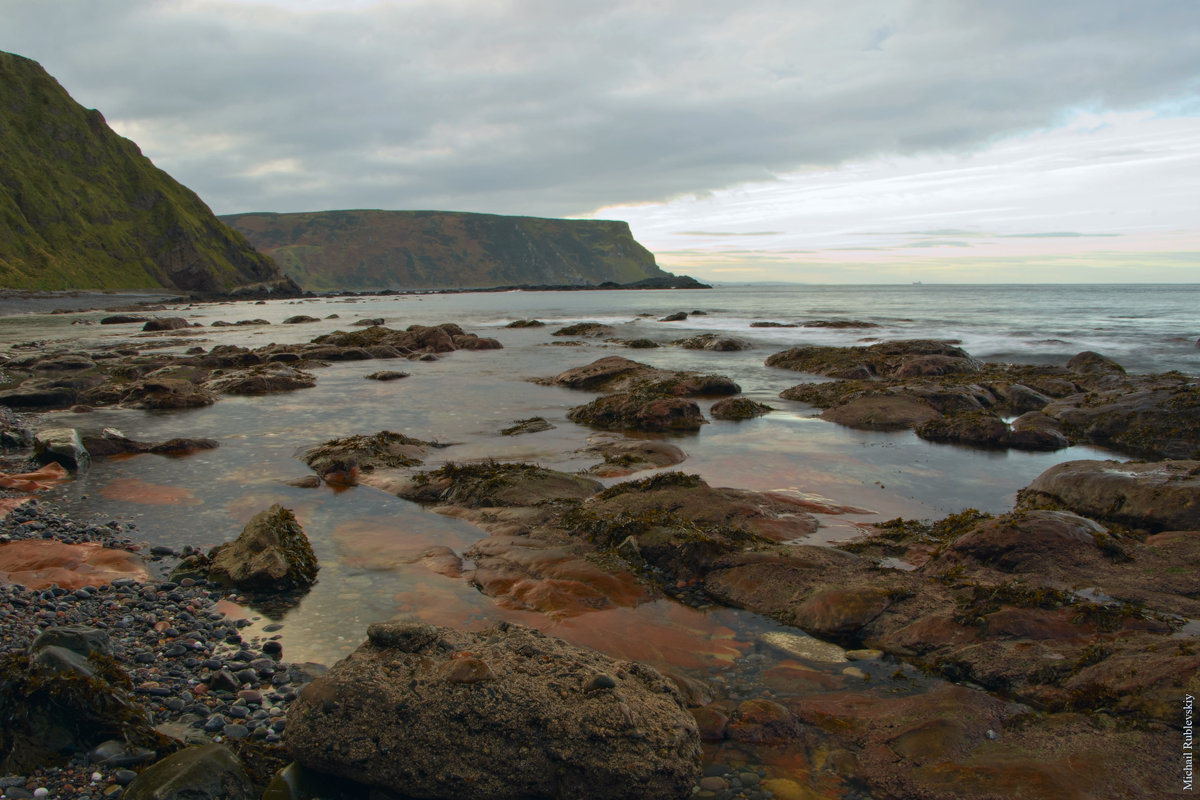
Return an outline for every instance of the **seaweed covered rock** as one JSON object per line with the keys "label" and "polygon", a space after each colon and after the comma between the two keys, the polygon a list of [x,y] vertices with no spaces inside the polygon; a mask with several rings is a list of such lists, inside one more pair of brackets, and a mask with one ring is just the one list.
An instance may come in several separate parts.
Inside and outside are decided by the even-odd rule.
{"label": "seaweed covered rock", "polygon": [[469,508],[513,506],[532,506],[555,500],[579,500],[591,496],[602,488],[602,484],[589,478],[555,471],[529,464],[486,461],[474,463],[449,463],[434,471],[415,475],[409,482],[394,488],[399,496],[412,501]]}
{"label": "seaweed covered rock", "polygon": [[642,797],[688,799],[699,774],[700,745],[697,727],[672,683],[649,666],[618,660],[503,621],[479,633],[415,624],[394,623],[371,625],[367,642],[307,686],[289,710],[287,744],[294,758],[307,767],[364,782],[409,796],[469,800],[597,800]]}
{"label": "seaweed covered rock", "polygon": [[767,366],[843,379],[910,377],[921,375],[942,375],[955,372],[973,372],[978,370],[978,363],[965,351],[950,343],[931,340],[906,340],[881,343],[864,347],[804,346],[773,354],[766,359]]}
{"label": "seaweed covered rock", "polygon": [[441,447],[437,442],[423,441],[406,435],[384,430],[370,435],[355,435],[329,441],[301,452],[299,457],[320,476],[344,484],[354,484],[362,472],[370,472],[383,468],[409,467],[419,465],[431,448]]}
{"label": "seaweed covered rock", "polygon": [[625,392],[602,396],[589,403],[571,409],[566,417],[573,422],[607,430],[635,430],[653,432],[695,432],[706,422],[696,402],[682,397],[641,392]]}
{"label": "seaweed covered rock", "polygon": [[539,384],[614,393],[621,392],[683,396],[722,396],[738,394],[741,390],[736,383],[724,376],[691,372],[665,370],[618,356],[608,356],[581,367],[569,369],[550,378],[535,379]]}
{"label": "seaweed covered rock", "polygon": [[47,628],[26,652],[9,652],[0,657],[0,737],[0,772],[25,774],[36,768],[64,764],[73,752],[86,751],[108,739],[119,739],[155,750],[166,745],[164,739],[153,731],[151,717],[133,697],[130,678],[112,657],[113,651],[105,631],[83,627]]}
{"label": "seaweed covered rock", "polygon": [[744,420],[764,415],[773,410],[770,406],[744,398],[725,398],[713,404],[709,412],[715,419],[732,420]]}
{"label": "seaweed covered rock", "polygon": [[260,395],[312,387],[316,385],[316,378],[312,374],[278,362],[272,362],[264,365],[250,367],[214,377],[203,383],[205,389],[218,394],[251,395]]}
{"label": "seaweed covered rock", "polygon": [[317,559],[305,534],[291,511],[277,504],[253,517],[236,540],[216,547],[209,554],[210,562],[208,574],[210,580],[251,591],[270,592],[306,589],[316,581],[318,566]]}

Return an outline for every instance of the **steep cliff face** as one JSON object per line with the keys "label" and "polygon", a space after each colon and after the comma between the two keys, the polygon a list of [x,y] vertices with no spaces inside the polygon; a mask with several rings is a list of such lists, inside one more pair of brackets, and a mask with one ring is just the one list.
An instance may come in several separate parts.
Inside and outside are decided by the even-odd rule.
{"label": "steep cliff face", "polygon": [[355,210],[284,214],[252,213],[221,217],[309,291],[450,288],[481,288],[516,285],[593,285],[608,281],[623,283],[670,276],[656,265],[653,255],[634,240],[626,222],[548,219],[454,212]]}
{"label": "steep cliff face", "polygon": [[155,167],[133,143],[110,130],[100,112],[82,108],[36,61],[0,51],[0,287],[28,289],[77,289],[166,288],[199,292],[222,293],[246,284],[279,281],[282,277],[274,263],[219,220],[195,194]]}

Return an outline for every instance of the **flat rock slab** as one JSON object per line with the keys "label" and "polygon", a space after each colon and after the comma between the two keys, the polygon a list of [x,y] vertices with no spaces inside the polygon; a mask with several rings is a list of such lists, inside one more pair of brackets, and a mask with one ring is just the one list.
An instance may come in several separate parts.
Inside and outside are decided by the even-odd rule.
{"label": "flat rock slab", "polygon": [[1038,476],[1022,494],[1021,503],[1030,506],[1046,500],[1058,503],[1077,513],[1103,522],[1118,523],[1155,532],[1174,530],[1200,530],[1200,461],[1127,462],[1107,461],[1073,461],[1056,465]]}
{"label": "flat rock slab", "polygon": [[40,590],[55,584],[64,589],[72,590],[87,586],[98,586],[110,583],[119,578],[132,578],[138,581],[148,581],[149,574],[139,556],[127,551],[103,547],[97,543],[67,544],[49,540],[25,540],[0,544],[0,581],[19,584],[33,590]]}

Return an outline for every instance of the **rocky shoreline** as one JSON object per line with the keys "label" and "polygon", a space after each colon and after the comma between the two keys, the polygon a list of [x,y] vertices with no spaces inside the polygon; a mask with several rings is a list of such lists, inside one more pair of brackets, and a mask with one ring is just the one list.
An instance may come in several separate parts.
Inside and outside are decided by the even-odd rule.
{"label": "rocky shoreline", "polygon": [[[687,677],[610,659],[504,622],[478,635],[420,624],[373,626],[360,650],[331,670],[287,663],[276,638],[244,636],[243,594],[211,579],[216,551],[148,549],[122,524],[80,525],[35,501],[16,506],[0,524],[0,548],[47,541],[149,555],[146,571],[84,584],[31,589],[0,582],[1,693],[22,723],[3,739],[4,797],[137,797],[136,777],[173,751],[222,760],[241,788],[214,796],[313,798],[323,795],[271,775],[293,759],[323,772],[364,778],[377,787],[371,797],[648,797],[647,782],[664,779],[652,796],[714,798],[1102,798],[1168,796],[1182,785],[1178,758],[1187,704],[1200,690],[1195,578],[1200,572],[1200,472],[1196,380],[1185,375],[1127,376],[1118,364],[1085,352],[1060,368],[983,364],[950,344],[920,341],[856,348],[796,348],[771,356],[766,365],[834,379],[797,385],[780,396],[816,405],[829,422],[872,429],[910,428],[929,441],[1041,450],[1090,441],[1150,460],[1065,462],[1037,477],[1006,514],[959,513],[937,521],[892,520],[837,548],[802,544],[823,516],[850,512],[831,503],[716,486],[680,471],[605,487],[591,477],[675,466],[685,455],[670,445],[609,448],[595,470],[566,474],[531,464],[487,461],[424,467],[437,444],[385,431],[330,441],[303,454],[316,486],[367,484],[475,525],[488,535],[464,552],[434,552],[441,573],[466,580],[502,608],[579,613],[669,598],[691,607],[719,605],[747,609],[805,632],[783,646],[791,655],[759,676],[766,691],[743,697]],[[5,366],[11,380],[0,401],[21,408],[183,408],[215,403],[222,394],[290,392],[315,384],[314,369],[335,361],[422,360],[501,346],[449,323],[397,331],[381,325],[255,349],[226,345],[169,355],[152,348],[16,353]],[[697,429],[707,422],[694,398],[738,396],[741,387],[720,375],[664,370],[612,355],[536,382],[601,395],[570,410],[567,419],[598,430],[638,433]],[[114,707],[95,719],[115,726],[102,741],[41,740],[41,756],[28,746],[45,722],[27,701],[45,688],[46,672],[79,674]],[[9,418],[6,442],[72,468],[93,457],[204,448],[203,439],[152,443],[62,429],[29,437]],[[766,753],[792,768],[785,775],[747,760],[746,752]],[[622,782],[614,762],[652,768],[633,785]],[[403,734],[407,724],[427,735],[412,753]],[[304,720],[304,736],[287,737],[289,716]],[[836,673],[813,666],[857,660]],[[422,751],[443,759],[418,766]]]}

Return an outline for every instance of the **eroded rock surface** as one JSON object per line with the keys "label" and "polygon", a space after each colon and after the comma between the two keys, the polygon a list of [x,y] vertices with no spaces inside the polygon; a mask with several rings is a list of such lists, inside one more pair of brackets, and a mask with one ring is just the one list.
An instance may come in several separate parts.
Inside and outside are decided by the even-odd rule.
{"label": "eroded rock surface", "polygon": [[617,661],[520,626],[500,623],[477,634],[432,626],[399,623],[372,625],[367,642],[304,689],[289,713],[287,744],[294,758],[309,767],[417,797],[492,800],[545,798],[558,800],[631,797],[688,798],[699,775],[700,737],[673,684],[654,670],[638,663]]}

